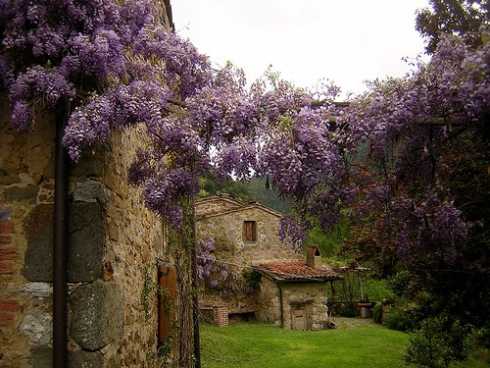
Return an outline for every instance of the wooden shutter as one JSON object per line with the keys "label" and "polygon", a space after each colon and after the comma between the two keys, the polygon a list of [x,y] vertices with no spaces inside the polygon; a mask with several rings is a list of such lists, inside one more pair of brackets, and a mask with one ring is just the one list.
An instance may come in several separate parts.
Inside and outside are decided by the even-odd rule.
{"label": "wooden shutter", "polygon": [[245,221],[244,224],[243,232],[243,236],[245,241],[256,241],[257,235],[256,226],[256,222],[254,221]]}
{"label": "wooden shutter", "polygon": [[159,265],[159,271],[158,275],[159,281],[159,287],[162,289],[159,293],[158,324],[158,338],[159,346],[166,344],[168,344],[172,336],[172,325],[176,319],[175,310],[175,303],[177,296],[177,278],[175,266],[165,265]]}

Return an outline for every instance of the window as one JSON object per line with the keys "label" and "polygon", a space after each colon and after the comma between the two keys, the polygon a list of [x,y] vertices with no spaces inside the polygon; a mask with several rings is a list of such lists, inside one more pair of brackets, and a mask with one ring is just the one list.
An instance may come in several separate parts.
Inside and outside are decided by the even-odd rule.
{"label": "window", "polygon": [[253,242],[257,241],[257,229],[256,222],[254,221],[245,221],[243,225],[243,237],[244,241]]}

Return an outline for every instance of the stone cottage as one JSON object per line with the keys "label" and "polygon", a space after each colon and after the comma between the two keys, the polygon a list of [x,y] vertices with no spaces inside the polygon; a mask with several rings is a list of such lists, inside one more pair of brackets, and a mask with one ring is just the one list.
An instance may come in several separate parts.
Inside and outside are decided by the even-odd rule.
{"label": "stone cottage", "polygon": [[[156,259],[164,256],[164,239],[160,219],[144,207],[138,189],[127,185],[127,171],[137,149],[146,138],[144,130],[136,127],[123,132],[114,132],[109,143],[99,151],[89,155],[69,170],[66,176],[68,187],[68,242],[63,245],[66,250],[68,293],[66,306],[68,315],[67,338],[69,368],[134,367],[148,367],[157,355],[157,293],[142,294],[144,290],[157,282]],[[54,239],[56,123],[54,116],[47,114],[39,117],[33,130],[26,135],[15,131],[8,120],[10,115],[6,97],[1,95],[0,102],[0,368],[53,368],[53,245]],[[165,25],[172,27],[169,0],[160,1]]]}
{"label": "stone cottage", "polygon": [[269,259],[272,260],[280,258],[293,258],[297,256],[288,245],[283,243],[279,237],[280,221],[284,215],[257,202],[242,202],[227,196],[214,196],[196,201],[196,213],[197,233],[199,239],[213,238],[218,246],[219,256],[227,259],[248,264]]}
{"label": "stone cottage", "polygon": [[227,324],[226,318],[222,318],[225,312],[231,317],[243,315],[252,316],[261,321],[273,322],[286,328],[299,329],[321,329],[326,318],[325,289],[331,281],[341,278],[332,269],[320,265],[319,251],[316,247],[308,249],[307,261],[296,253],[289,244],[282,242],[279,236],[280,223],[282,214],[257,202],[242,202],[227,196],[212,196],[196,202],[196,223],[198,239],[214,239],[216,247],[214,255],[218,261],[234,266],[232,272],[239,273],[252,270],[260,275],[260,283],[254,292],[243,292],[225,293],[207,288],[201,296],[201,304],[204,309],[214,308],[214,316],[220,317],[219,324]]}
{"label": "stone cottage", "polygon": [[282,260],[262,263],[254,266],[255,270],[262,275],[257,297],[257,320],[272,322],[284,328],[300,330],[319,330],[327,327],[328,319],[326,302],[327,288],[332,286],[332,282],[342,277],[328,266],[319,264],[320,258],[319,248],[309,247],[306,251],[306,260]]}
{"label": "stone cottage", "polygon": [[[215,243],[215,257],[222,262],[227,262],[232,268],[237,275],[252,265],[265,260],[292,259],[298,257],[290,248],[279,239],[280,222],[282,214],[272,209],[255,202],[243,202],[226,195],[207,197],[196,202],[196,231],[198,240],[212,239]],[[256,311],[256,299],[253,294],[236,292],[226,295],[221,291],[207,289],[201,296],[201,305],[205,307],[215,306],[225,306],[231,315],[249,314]]]}

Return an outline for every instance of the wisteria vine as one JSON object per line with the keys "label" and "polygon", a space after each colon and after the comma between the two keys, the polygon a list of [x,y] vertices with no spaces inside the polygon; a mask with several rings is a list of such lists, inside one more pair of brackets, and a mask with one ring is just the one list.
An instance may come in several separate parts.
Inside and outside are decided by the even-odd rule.
{"label": "wisteria vine", "polygon": [[352,169],[353,186],[358,194],[355,209],[360,219],[375,215],[375,223],[370,223],[371,231],[367,232],[374,243],[393,249],[398,257],[410,264],[431,259],[446,265],[456,265],[458,250],[466,241],[471,224],[455,202],[455,196],[450,187],[454,161],[449,160],[455,139],[467,132],[480,130],[485,126],[490,102],[490,43],[485,43],[477,49],[465,44],[462,39],[452,36],[442,37],[429,63],[416,62],[414,71],[405,78],[374,83],[369,92],[353,101],[345,113],[339,118],[340,122],[351,127],[348,138],[354,152],[362,156],[368,167]]}
{"label": "wisteria vine", "polygon": [[[449,37],[440,42],[429,63],[419,63],[410,77],[376,84],[366,95],[353,100],[349,108],[340,108],[334,102],[338,90],[329,86],[326,99],[318,103],[318,93],[299,88],[279,79],[257,81],[248,88],[242,71],[229,65],[216,71],[190,42],[167,30],[159,22],[154,3],[148,0],[130,0],[123,2],[108,0],[21,1],[3,0],[0,4],[0,29],[3,35],[0,56],[1,84],[8,92],[11,101],[13,126],[24,130],[33,127],[38,110],[57,107],[67,101],[71,101],[73,109],[66,128],[64,142],[73,160],[78,161],[86,149],[109,140],[111,131],[139,124],[146,126],[151,144],[137,154],[129,173],[130,182],[142,186],[146,205],[176,227],[182,222],[181,198],[197,194],[199,176],[210,172],[237,178],[247,178],[256,174],[268,176],[282,195],[293,200],[296,215],[283,221],[281,236],[300,244],[313,216],[325,230],[338,221],[340,209],[356,197],[375,198],[374,193],[384,193],[379,201],[364,202],[395,209],[394,196],[413,201],[412,208],[426,208],[420,203],[438,203],[439,209],[456,222],[450,194],[437,187],[438,178],[434,169],[438,149],[451,135],[448,119],[461,121],[465,124],[476,123],[487,108],[490,92],[488,81],[489,47],[487,42],[477,49],[469,48],[459,38]],[[384,165],[384,174],[366,195],[366,188],[349,187],[350,160],[359,146],[369,141],[371,157]],[[420,192],[415,198],[406,188],[408,179]],[[409,179],[414,162],[419,162],[417,179]],[[398,239],[407,239],[406,231],[397,231]],[[433,120],[438,118],[442,123],[434,127]]]}

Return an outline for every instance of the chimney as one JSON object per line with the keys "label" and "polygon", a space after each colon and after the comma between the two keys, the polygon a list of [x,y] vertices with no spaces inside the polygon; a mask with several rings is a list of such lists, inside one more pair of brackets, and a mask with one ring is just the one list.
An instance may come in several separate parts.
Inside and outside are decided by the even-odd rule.
{"label": "chimney", "polygon": [[319,263],[320,253],[319,248],[316,246],[308,246],[306,250],[306,264],[308,267],[315,268],[316,266],[317,260]]}

